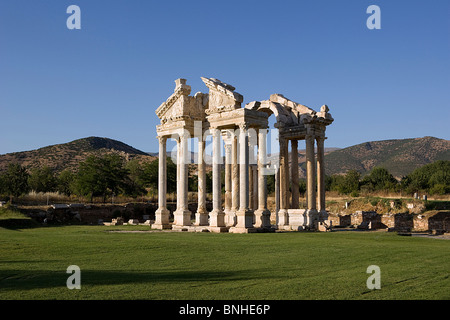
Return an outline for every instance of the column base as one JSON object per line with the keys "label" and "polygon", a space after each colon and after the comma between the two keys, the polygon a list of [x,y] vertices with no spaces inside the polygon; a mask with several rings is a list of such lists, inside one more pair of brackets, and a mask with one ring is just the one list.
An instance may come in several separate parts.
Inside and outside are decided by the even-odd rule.
{"label": "column base", "polygon": [[225,213],[225,222],[226,226],[231,227],[235,226],[237,222],[236,210],[226,210]]}
{"label": "column base", "polygon": [[284,229],[286,225],[287,227],[289,223],[289,221],[288,213],[287,209],[279,209],[278,213],[277,226],[280,229]]}
{"label": "column base", "polygon": [[255,217],[255,221],[254,226],[256,228],[269,228],[271,227],[270,220],[270,211],[267,209],[259,209],[254,212]]}
{"label": "column base", "polygon": [[258,232],[257,228],[251,227],[252,228],[238,227],[230,227],[228,231],[230,233],[254,233]]}
{"label": "column base", "polygon": [[169,224],[159,224],[153,223],[155,224],[151,224],[151,229],[163,230],[167,229],[171,229],[173,227]]}
{"label": "column base", "polygon": [[209,225],[208,221],[209,217],[207,212],[205,211],[197,211],[195,215],[195,221],[194,225],[197,226],[207,226]]}
{"label": "column base", "polygon": [[215,209],[209,213],[209,223],[210,227],[225,227],[225,214],[223,211]]}
{"label": "column base", "polygon": [[192,225],[191,220],[191,211],[190,211],[186,209],[181,209],[174,211],[174,225],[172,226],[190,226]]}
{"label": "column base", "polygon": [[168,209],[164,208],[160,208],[156,210],[155,215],[155,223],[151,224],[151,228],[156,229],[161,229],[159,230],[166,229],[170,229],[171,227],[170,223],[169,222],[169,216],[170,212]]}
{"label": "column base", "polygon": [[318,227],[319,218],[319,214],[317,210],[315,209],[309,209],[305,210],[305,217],[306,219],[305,223],[305,227],[316,230]]}
{"label": "column base", "polygon": [[253,210],[247,209],[243,209],[245,210],[238,210],[236,213],[237,222],[235,226],[237,228],[253,228],[253,216],[254,218]]}
{"label": "column base", "polygon": [[319,221],[322,222],[326,220],[328,220],[329,215],[327,211],[325,210],[320,210],[318,213]]}
{"label": "column base", "polygon": [[207,232],[220,233],[224,233],[228,232],[228,227],[220,227],[200,226],[193,225],[191,226],[178,226],[174,225],[173,227],[172,225],[172,231],[185,232]]}
{"label": "column base", "polygon": [[287,211],[289,219],[289,226],[286,230],[293,230],[297,231],[304,230],[306,223],[307,219],[305,214],[306,210],[304,209],[288,209]]}
{"label": "column base", "polygon": [[209,232],[218,233],[220,233],[229,232],[229,228],[227,227],[220,227],[208,226],[210,227],[205,227],[207,228]]}

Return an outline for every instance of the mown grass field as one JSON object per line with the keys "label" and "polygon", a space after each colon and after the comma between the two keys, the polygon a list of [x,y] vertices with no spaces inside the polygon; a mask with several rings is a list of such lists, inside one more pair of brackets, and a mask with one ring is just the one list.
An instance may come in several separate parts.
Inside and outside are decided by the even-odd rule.
{"label": "mown grass field", "polygon": [[[415,237],[403,237],[395,233],[377,232],[286,233],[232,234],[165,232],[128,233],[110,232],[120,230],[149,230],[142,226],[62,226],[19,229],[0,228],[0,299],[207,299],[282,299],[286,300],[319,299],[450,299],[450,241]],[[66,286],[67,275],[66,270],[69,265],[78,265],[81,270],[81,290],[69,290]],[[381,290],[369,290],[365,284],[369,275],[365,271],[369,265],[378,265],[381,270]]]}

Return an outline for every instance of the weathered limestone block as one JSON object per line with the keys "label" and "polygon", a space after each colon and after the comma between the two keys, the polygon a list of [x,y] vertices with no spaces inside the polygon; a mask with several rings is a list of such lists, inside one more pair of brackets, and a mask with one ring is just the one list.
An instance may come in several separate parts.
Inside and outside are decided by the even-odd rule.
{"label": "weathered limestone block", "polygon": [[119,217],[115,219],[112,219],[111,225],[123,225],[123,218],[121,217]]}

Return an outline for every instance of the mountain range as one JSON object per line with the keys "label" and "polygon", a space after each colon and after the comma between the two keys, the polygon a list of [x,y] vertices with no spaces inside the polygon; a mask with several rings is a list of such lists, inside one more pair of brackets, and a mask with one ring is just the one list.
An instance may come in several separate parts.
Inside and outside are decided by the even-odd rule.
{"label": "mountain range", "polygon": [[57,172],[67,169],[74,171],[80,162],[85,160],[88,156],[93,155],[118,154],[129,160],[136,158],[145,161],[152,161],[158,158],[142,151],[134,148],[122,142],[108,138],[94,137],[88,137],[61,144],[53,145],[29,151],[17,152],[0,155],[0,172],[5,171],[9,163],[18,163],[31,169],[33,168],[47,166]]}
{"label": "mountain range", "polygon": [[[349,170],[357,170],[363,175],[371,171],[374,167],[381,166],[390,171],[395,177],[400,178],[408,174],[417,168],[437,160],[450,160],[450,141],[433,137],[422,137],[424,138],[398,139],[367,142],[345,148],[325,148],[325,169],[327,175],[346,173]],[[150,162],[156,160],[159,154],[144,152],[119,141],[107,138],[95,137],[89,137],[65,143],[49,146],[29,151],[11,153],[0,155],[0,172],[5,171],[9,163],[19,163],[31,169],[38,167],[47,166],[58,172],[66,169],[75,170],[80,162],[85,160],[89,155],[101,155],[115,153],[123,156],[126,160],[137,159],[142,162]],[[305,177],[305,150],[299,150],[300,177]],[[196,153],[191,153],[191,160],[196,159]]]}

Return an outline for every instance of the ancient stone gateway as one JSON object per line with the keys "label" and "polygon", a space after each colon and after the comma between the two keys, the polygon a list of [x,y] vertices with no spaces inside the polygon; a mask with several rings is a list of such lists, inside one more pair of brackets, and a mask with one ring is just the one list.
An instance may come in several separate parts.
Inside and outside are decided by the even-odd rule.
{"label": "ancient stone gateway", "polygon": [[[209,90],[207,94],[199,92],[191,96],[191,88],[183,78],[175,80],[176,85],[173,94],[157,108],[156,113],[161,122],[157,127],[157,136],[159,140],[159,172],[158,207],[152,228],[163,229],[183,229],[193,231],[201,231],[246,233],[276,229],[289,230],[316,229],[318,222],[327,219],[328,215],[325,209],[324,163],[324,143],[326,126],[332,123],[333,119],[326,104],[318,112],[278,94],[272,94],[268,100],[251,102],[242,107],[243,96],[235,91],[234,87],[217,79],[201,77]],[[177,141],[177,205],[172,225],[169,221],[169,212],[166,205],[166,159],[167,155],[166,142],[170,138]],[[188,141],[192,138],[198,138],[198,205],[194,223],[191,222],[191,213],[188,209],[188,166],[190,159],[188,152]],[[306,140],[307,184],[307,209],[299,209],[298,140]],[[206,198],[205,143],[207,135],[212,136],[212,176],[213,210],[208,213],[206,209]],[[273,113],[276,119],[275,127],[278,131],[279,154],[278,161],[268,161],[267,153],[267,139],[268,119]],[[270,224],[270,212],[267,207],[267,193],[266,178],[268,174],[276,174],[276,226]],[[221,138],[225,148],[225,204],[222,208],[221,172],[222,168]],[[288,160],[290,141],[292,160]],[[317,160],[315,153],[315,142],[317,142]],[[288,193],[291,184],[292,188],[292,194]],[[253,155],[257,147],[257,157]]]}

